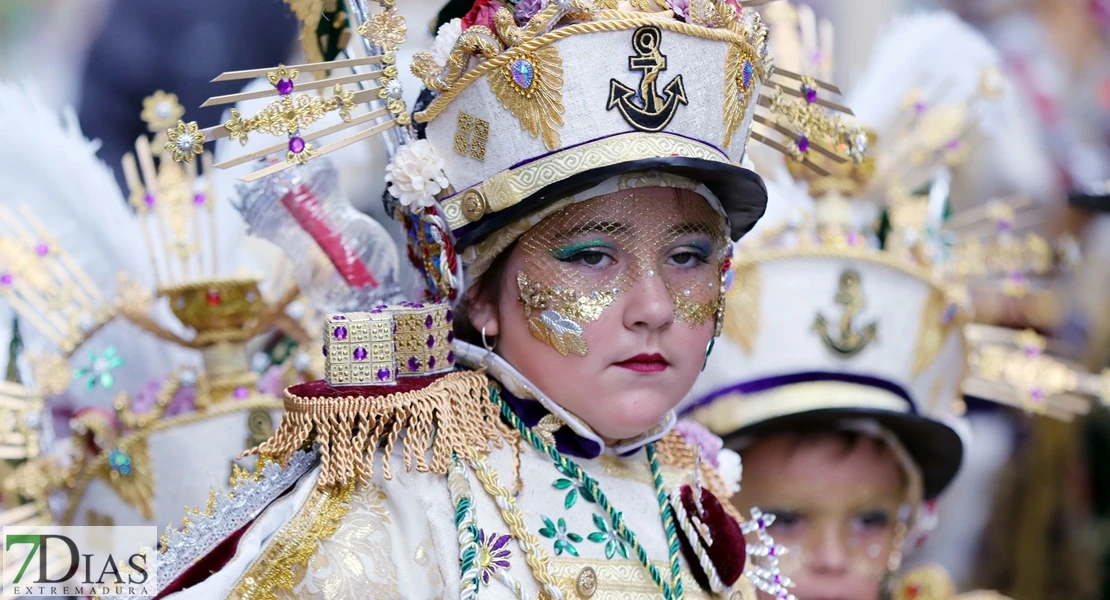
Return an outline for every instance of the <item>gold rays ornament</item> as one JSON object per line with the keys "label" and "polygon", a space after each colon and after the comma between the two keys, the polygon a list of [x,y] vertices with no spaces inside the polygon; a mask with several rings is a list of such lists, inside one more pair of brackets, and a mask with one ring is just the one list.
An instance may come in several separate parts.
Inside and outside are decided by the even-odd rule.
{"label": "gold rays ornament", "polygon": [[488,78],[492,90],[503,106],[518,119],[522,128],[533,136],[541,138],[548,150],[556,150],[561,146],[557,128],[563,124],[562,114],[564,110],[562,100],[563,70],[562,61],[555,46],[548,46],[532,52],[521,52],[500,69],[501,75]]}

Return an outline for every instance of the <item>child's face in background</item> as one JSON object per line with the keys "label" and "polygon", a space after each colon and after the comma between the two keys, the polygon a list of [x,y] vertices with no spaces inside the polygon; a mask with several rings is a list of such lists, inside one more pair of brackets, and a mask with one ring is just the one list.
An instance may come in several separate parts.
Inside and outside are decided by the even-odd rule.
{"label": "child's face in background", "polygon": [[877,600],[890,557],[895,547],[898,510],[905,500],[906,486],[903,471],[892,451],[882,442],[862,435],[832,432],[818,435],[776,434],[762,437],[742,452],[744,475],[741,492],[732,500],[745,514],[752,506],[777,516],[769,531],[776,541],[790,551],[780,562],[781,570],[797,584],[792,591],[799,600]]}

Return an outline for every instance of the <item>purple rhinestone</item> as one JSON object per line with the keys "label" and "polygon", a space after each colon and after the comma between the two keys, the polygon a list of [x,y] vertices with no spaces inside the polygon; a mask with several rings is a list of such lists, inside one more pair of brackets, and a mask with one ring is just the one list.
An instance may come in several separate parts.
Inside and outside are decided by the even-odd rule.
{"label": "purple rhinestone", "polygon": [[415,372],[420,368],[420,364],[419,360],[415,357],[409,357],[407,364],[409,371]]}
{"label": "purple rhinestone", "polygon": [[955,138],[951,140],[946,144],[947,149],[953,151],[959,149],[961,144],[959,139]]}
{"label": "purple rhinestone", "polygon": [[1025,357],[1031,359],[1036,357],[1040,355],[1040,350],[1033,346],[1028,346],[1024,348],[1024,353]]}
{"label": "purple rhinestone", "polygon": [[1042,389],[1038,388],[1035,388],[1030,391],[1030,396],[1032,400],[1039,403],[1044,400],[1044,393]]}
{"label": "purple rhinestone", "polygon": [[445,320],[448,324],[449,323],[453,322],[453,311],[449,309],[449,310],[446,311],[445,316]]}
{"label": "purple rhinestone", "polygon": [[860,238],[857,232],[852,231],[847,234],[847,242],[849,246],[854,247],[860,244]]}
{"label": "purple rhinestone", "polygon": [[745,60],[741,69],[741,84],[744,91],[747,91],[751,86],[754,75],[754,66],[750,60]]}
{"label": "purple rhinestone", "polygon": [[780,584],[782,583],[781,576],[777,575],[775,575],[773,579],[773,582],[776,584]]}
{"label": "purple rhinestone", "polygon": [[305,143],[304,139],[298,136],[295,136],[290,138],[288,145],[289,150],[294,154],[298,154],[302,153],[305,149]]}
{"label": "purple rhinestone", "polygon": [[773,547],[773,546],[769,548],[769,556],[775,557],[777,554],[775,547]]}
{"label": "purple rhinestone", "polygon": [[415,303],[414,306],[416,308],[422,309],[424,308],[424,304],[422,303]]}
{"label": "purple rhinestone", "polygon": [[3,286],[8,286],[12,285],[13,281],[13,276],[9,273],[5,273],[2,275],[0,275],[0,284],[5,285]]}
{"label": "purple rhinestone", "polygon": [[40,257],[45,257],[49,252],[49,246],[45,243],[39,243],[36,247],[36,254]]}
{"label": "purple rhinestone", "polygon": [[425,320],[425,325],[427,329],[431,329],[433,327],[434,321],[432,315],[428,315]]}
{"label": "purple rhinestone", "polygon": [[154,205],[155,201],[155,197],[151,194],[147,193],[144,197],[144,202],[148,207],[152,207]]}
{"label": "purple rhinestone", "polygon": [[332,317],[334,321],[335,320],[345,320],[345,317],[346,316],[337,314]]}
{"label": "purple rhinestone", "polygon": [[1025,277],[1023,272],[1019,271],[1015,271],[1011,273],[1010,278],[1011,282],[1017,285],[1024,285],[1025,281]]}
{"label": "purple rhinestone", "polygon": [[354,359],[358,361],[363,361],[367,359],[368,354],[367,350],[363,347],[358,347],[354,350],[353,355]]}
{"label": "purple rhinestone", "polygon": [[206,202],[206,198],[203,193],[195,194],[193,201],[194,201],[194,205],[199,206],[203,206]]}
{"label": "purple rhinestone", "polygon": [[802,136],[798,139],[797,144],[798,150],[803,153],[807,153],[808,151],[810,142],[806,136]]}
{"label": "purple rhinestone", "polygon": [[1007,232],[1011,231],[1012,227],[1012,222],[1008,220],[1004,219],[997,220],[997,228],[999,232]]}
{"label": "purple rhinestone", "polygon": [[763,529],[767,526],[763,518],[759,518],[757,521],[757,525],[759,529]]}
{"label": "purple rhinestone", "polygon": [[454,364],[455,360],[455,356],[453,351],[449,351],[447,355],[447,360],[449,364]]}
{"label": "purple rhinestone", "polygon": [[806,86],[803,86],[803,90],[805,99],[808,103],[814,103],[817,99],[817,89]]}
{"label": "purple rhinestone", "polygon": [[383,309],[379,307],[380,308],[376,308],[370,311],[373,314],[380,314],[383,310]]}
{"label": "purple rhinestone", "polygon": [[955,317],[957,312],[957,306],[954,304],[948,304],[943,315],[942,319],[942,323],[946,325],[952,321]]}
{"label": "purple rhinestone", "polygon": [[237,387],[234,391],[234,397],[240,400],[245,399],[249,396],[249,392],[248,388],[244,387]]}
{"label": "purple rhinestone", "polygon": [[334,336],[336,340],[346,340],[348,332],[347,327],[341,326],[334,329]]}
{"label": "purple rhinestone", "polygon": [[294,89],[294,85],[293,81],[287,78],[283,78],[277,82],[276,87],[278,92],[282,95],[287,95],[291,93]]}
{"label": "purple rhinestone", "polygon": [[390,378],[390,370],[387,368],[380,368],[377,372],[376,376],[379,381],[384,381]]}
{"label": "purple rhinestone", "polygon": [[454,335],[453,331],[448,331],[446,338],[448,343],[452,343],[453,342],[455,338],[455,333]]}
{"label": "purple rhinestone", "polygon": [[436,361],[434,355],[433,357],[429,357],[428,362],[428,368],[430,369],[434,369],[435,367]]}
{"label": "purple rhinestone", "polygon": [[510,71],[513,82],[519,87],[524,90],[530,90],[534,82],[535,73],[533,64],[524,59],[517,59],[510,64]]}
{"label": "purple rhinestone", "polygon": [[927,105],[923,102],[919,101],[915,102],[913,108],[917,114],[923,114],[927,109]]}
{"label": "purple rhinestone", "polygon": [[427,337],[426,344],[429,350],[430,349],[434,348],[435,344],[435,339],[434,335],[431,335],[431,334]]}

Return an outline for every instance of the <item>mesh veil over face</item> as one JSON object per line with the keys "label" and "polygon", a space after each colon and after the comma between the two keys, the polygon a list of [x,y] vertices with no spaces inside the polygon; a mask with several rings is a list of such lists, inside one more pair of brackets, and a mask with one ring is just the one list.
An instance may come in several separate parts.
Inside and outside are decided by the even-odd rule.
{"label": "mesh veil over face", "polygon": [[671,299],[676,323],[698,326],[717,316],[722,304],[722,271],[728,248],[725,219],[705,198],[687,189],[654,187],[619,191],[573,204],[549,216],[523,235],[518,242],[524,257],[524,265],[517,275],[521,300],[533,335],[564,354],[586,355],[587,349],[583,327],[596,320],[622,295],[647,278],[660,277]]}

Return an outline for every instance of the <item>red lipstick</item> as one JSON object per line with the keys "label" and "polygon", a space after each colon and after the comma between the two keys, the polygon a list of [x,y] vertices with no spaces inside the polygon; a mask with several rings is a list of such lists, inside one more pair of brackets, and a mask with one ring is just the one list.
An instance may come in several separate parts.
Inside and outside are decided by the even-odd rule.
{"label": "red lipstick", "polygon": [[670,365],[661,354],[656,353],[652,354],[640,354],[620,362],[615,363],[616,366],[641,373],[657,373],[663,371]]}

